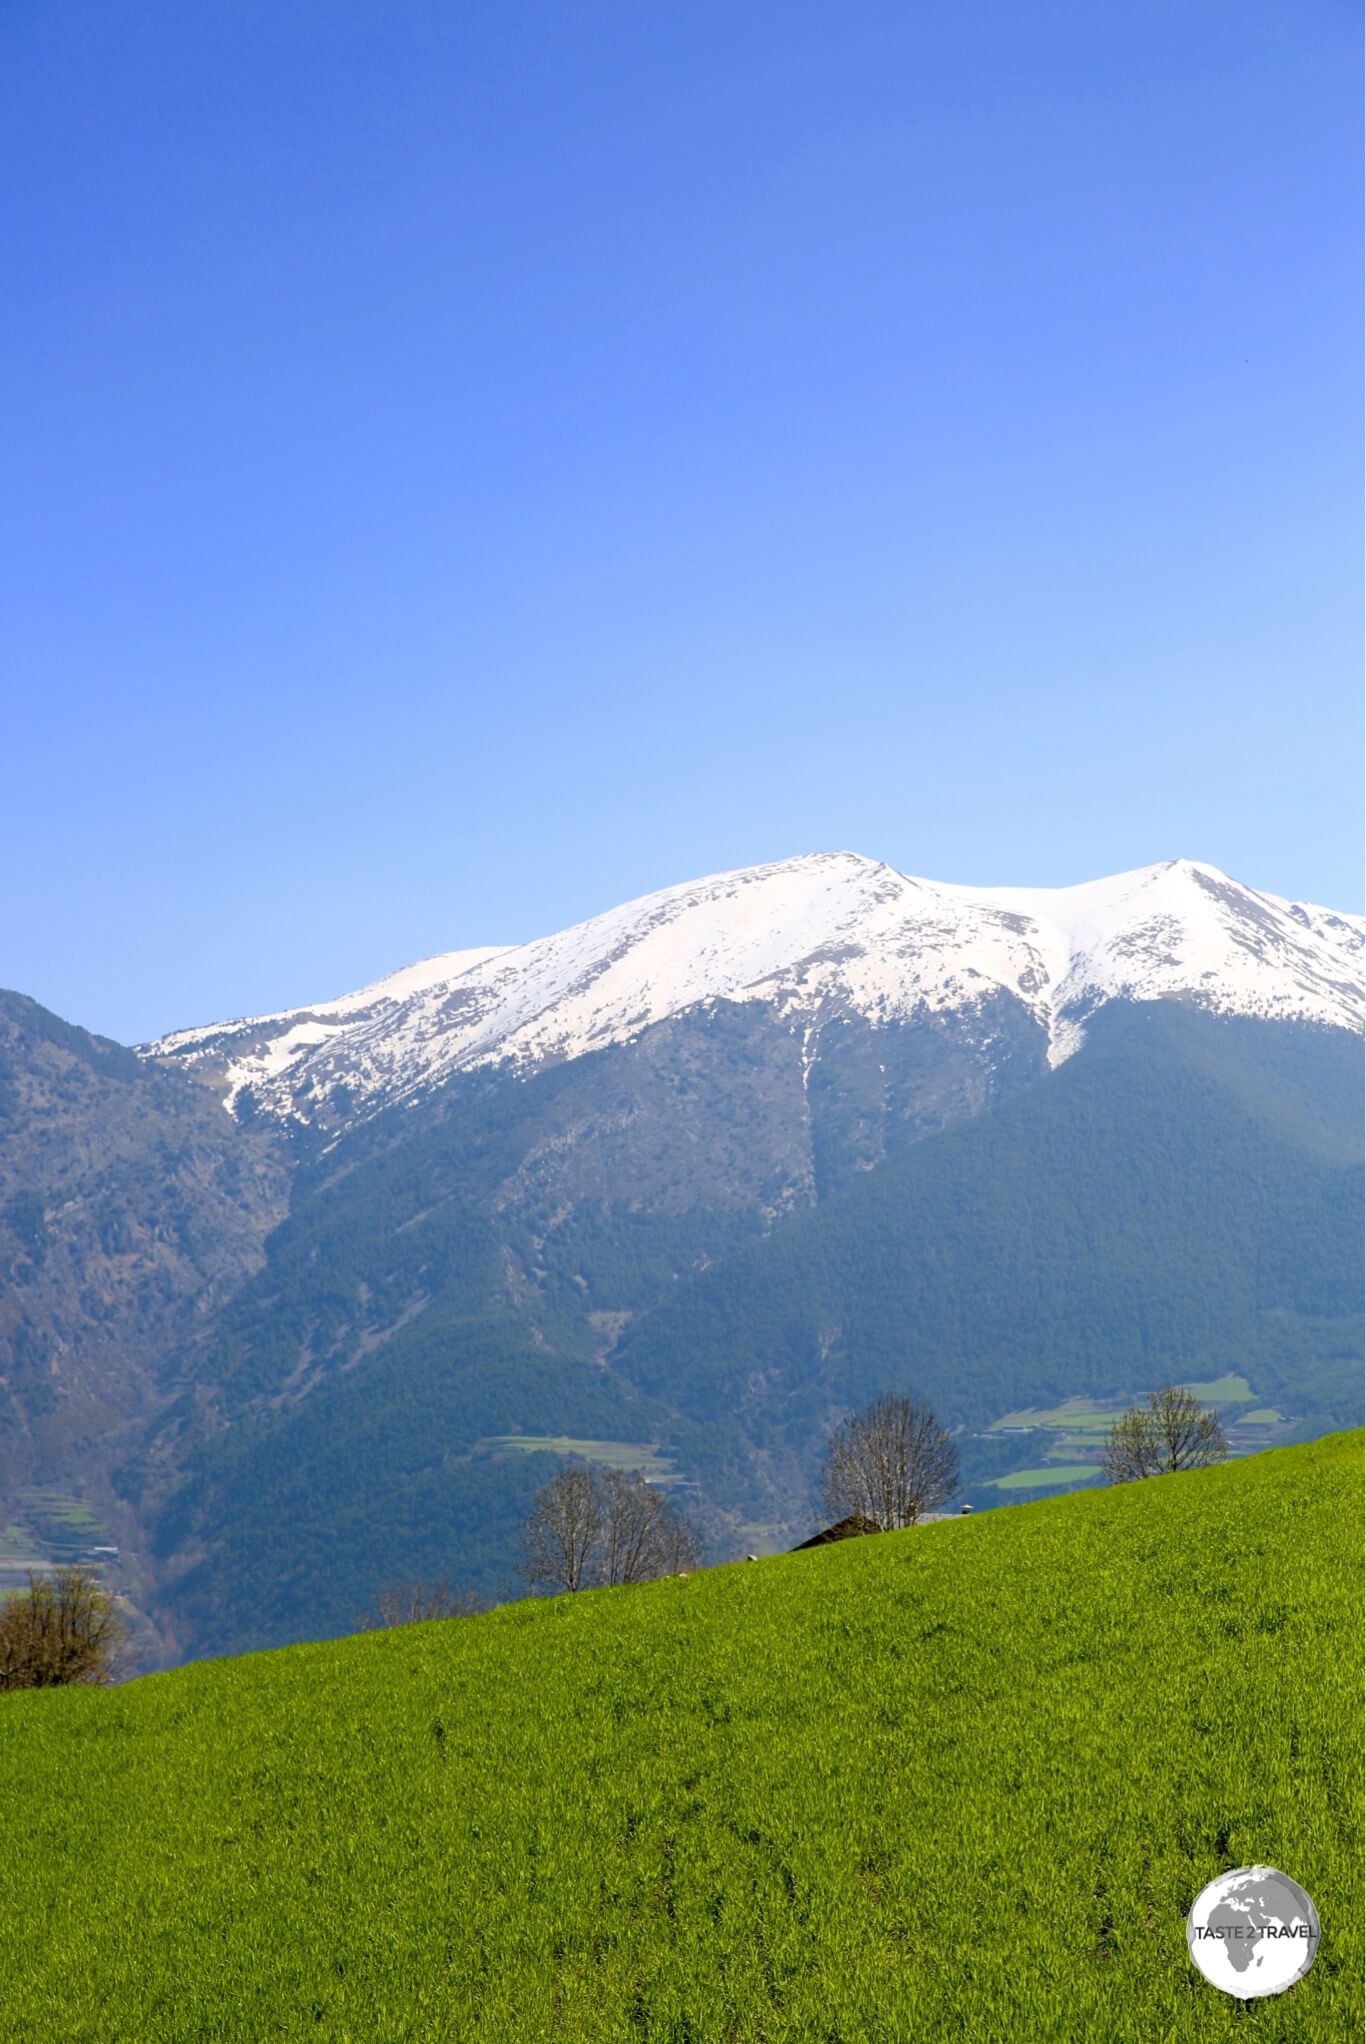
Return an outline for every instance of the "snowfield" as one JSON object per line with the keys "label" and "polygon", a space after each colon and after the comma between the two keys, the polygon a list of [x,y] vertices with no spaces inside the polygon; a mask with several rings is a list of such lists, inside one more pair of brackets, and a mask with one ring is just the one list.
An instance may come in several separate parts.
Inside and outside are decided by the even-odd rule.
{"label": "snowfield", "polygon": [[1362,1030],[1365,919],[1247,889],[1210,865],[1180,860],[1062,889],[974,888],[912,878],[855,853],[834,851],[727,873],[669,888],[522,946],[441,953],[336,1000],[280,1013],[174,1032],[140,1048],[143,1055],[189,1065],[223,1087],[224,1103],[306,1120],[345,1087],[343,1119],[356,1120],[471,1068],[497,1064],[530,1069],[626,1041],[663,1019],[721,1002],[765,1002],[805,1036],[830,1017],[857,1016],[876,1026],[934,1012],[969,1010],[1003,991],[1021,1001],[1047,1029],[1051,1061],[1058,1064],[1079,1046],[1087,1017],[1109,1001],[1179,998],[1221,1012]]}

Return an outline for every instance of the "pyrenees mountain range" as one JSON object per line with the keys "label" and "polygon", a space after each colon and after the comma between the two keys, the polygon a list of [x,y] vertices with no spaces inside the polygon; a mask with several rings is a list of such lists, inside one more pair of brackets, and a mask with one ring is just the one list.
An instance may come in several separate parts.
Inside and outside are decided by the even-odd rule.
{"label": "pyrenees mountain range", "polygon": [[920,880],[845,851],[804,857],[673,887],[532,943],[439,953],[356,992],[281,1013],[180,1028],[130,1051],[56,1018],[22,994],[0,994],[0,1517],[21,1547],[57,1499],[105,1531],[159,1659],[347,1630],[384,1584],[423,1574],[510,1591],[525,1501],[564,1451],[621,1459],[678,1488],[718,1558],[810,1531],[823,1429],[851,1403],[889,1387],[918,1391],[958,1433],[967,1496],[981,1506],[1068,1479],[1039,1416],[1110,1404],[1167,1378],[1241,1386],[1246,1439],[1306,1436],[1360,1418],[1362,919],[1248,889],[1210,866],[1181,860],[1065,889],[974,888]]}

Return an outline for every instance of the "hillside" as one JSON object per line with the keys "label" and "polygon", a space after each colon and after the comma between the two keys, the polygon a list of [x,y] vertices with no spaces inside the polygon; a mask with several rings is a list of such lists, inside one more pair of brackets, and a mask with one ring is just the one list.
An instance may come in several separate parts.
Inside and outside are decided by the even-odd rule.
{"label": "hillside", "polygon": [[10,1479],[28,1481],[79,1462],[116,1425],[138,1415],[154,1393],[158,1361],[194,1334],[261,1263],[264,1238],[288,1208],[288,1171],[282,1145],[268,1133],[236,1128],[199,1085],[63,1020],[21,994],[0,990],[0,1495]]}
{"label": "hillside", "polygon": [[825,1404],[865,1401],[898,1374],[957,1422],[981,1423],[1011,1405],[1246,1369],[1261,1390],[1295,1414],[1341,1425],[1358,1417],[1360,1389],[1360,1055],[1352,1037],[1299,1024],[1269,1034],[1259,1024],[1155,1003],[1109,1011],[1092,1024],[1085,1048],[1064,1067],[996,1108],[911,1147],[768,1239],[687,1280],[656,1313],[626,1331],[613,1361],[647,1393],[664,1394],[701,1425],[724,1413],[734,1428],[816,1433]]}
{"label": "hillside", "polygon": [[[197,1651],[233,1651],[350,1626],[386,1579],[449,1569],[507,1595],[521,1512],[549,1457],[490,1452],[508,1434],[659,1443],[726,1554],[768,1538],[790,1545],[809,1511],[824,1423],[881,1388],[915,1389],[960,1428],[967,1481],[1039,1460],[1029,1437],[975,1438],[1011,1409],[1241,1372],[1281,1426],[1313,1434],[1360,1418],[1360,1056],[1348,1032],[1215,1016],[1160,1002],[1105,1011],[1063,1067],[1017,1080],[992,1108],[899,1142],[867,1169],[824,1167],[819,1195],[762,1226],[742,1192],[745,1172],[771,1190],[800,1159],[776,1037],[730,1012],[699,1033],[679,1025],[512,1085],[461,1080],[440,1117],[390,1109],[299,1172],[291,1217],[195,1362],[201,1401],[174,1408],[149,1454],[146,1499],[174,1630]],[[805,1094],[828,1154],[858,1123],[824,1076]],[[232,1424],[198,1434],[207,1399]],[[154,1488],[166,1468],[182,1474],[169,1493]]]}
{"label": "hillside", "polygon": [[[1318,2039],[1359,2035],[1362,2017],[1360,1574],[1362,1436],[1351,1433],[1125,1489],[1087,1493],[644,1587],[508,1606],[485,1616],[194,1666],[103,1693],[55,1692],[0,1698],[0,1916],[7,2022],[31,2044],[309,2036],[392,2044],[442,2039],[868,2044],[868,2040],[1105,2040]],[[1324,1931],[1316,1965],[1286,1996],[1248,2007],[1216,1993],[1188,1962],[1182,1919],[1198,1889],[1223,1867],[1275,1864],[1309,1889]]]}

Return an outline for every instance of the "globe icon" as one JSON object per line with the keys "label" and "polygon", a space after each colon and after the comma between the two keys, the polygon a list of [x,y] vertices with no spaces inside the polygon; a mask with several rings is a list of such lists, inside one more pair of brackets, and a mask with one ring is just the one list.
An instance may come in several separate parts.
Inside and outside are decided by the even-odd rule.
{"label": "globe icon", "polygon": [[1209,1983],[1236,1998],[1246,1999],[1283,1992],[1308,1971],[1316,1955],[1320,1932],[1316,1909],[1306,1890],[1275,1868],[1259,1865],[1229,1871],[1213,1879],[1196,1897],[1187,1919],[1186,1933],[1191,1959]]}

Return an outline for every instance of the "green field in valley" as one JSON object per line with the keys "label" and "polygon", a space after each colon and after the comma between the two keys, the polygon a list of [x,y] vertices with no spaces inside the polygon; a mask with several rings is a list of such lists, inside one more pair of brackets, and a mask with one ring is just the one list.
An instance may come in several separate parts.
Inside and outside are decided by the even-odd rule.
{"label": "green field in valley", "polygon": [[506,1434],[488,1437],[478,1444],[479,1449],[493,1452],[544,1453],[577,1458],[611,1468],[638,1471],[654,1484],[669,1484],[678,1480],[673,1460],[658,1453],[656,1444],[602,1440],[559,1435]]}
{"label": "green field in valley", "polygon": [[24,1592],[31,1574],[43,1574],[64,1562],[81,1561],[107,1577],[106,1562],[91,1559],[93,1550],[107,1543],[108,1536],[97,1513],[81,1499],[50,1485],[20,1489],[15,1498],[16,1516],[7,1523],[0,1519],[0,1599]]}
{"label": "green field in valley", "polygon": [[[40,2044],[153,2044],[305,2037],[354,2044],[473,2039],[619,2044],[960,2044],[1198,2044],[1225,2038],[1344,2040],[1362,2033],[1360,1433],[1125,1487],[1103,1488],[651,1585],[508,1605],[486,1615],[196,1665],[108,1690],[0,1696],[0,1941],[6,1954],[0,2034]],[[1309,1889],[1323,1924],[1318,1963],[1285,1996],[1246,2005],[1219,1993],[1188,1962],[1182,1921],[1197,1891],[1222,1868],[1272,1863]]]}
{"label": "green field in valley", "polygon": [[1100,1465],[1094,1462],[1073,1464],[1059,1463],[1012,1471],[1008,1474],[990,1481],[990,1487],[1003,1490],[1018,1489],[1036,1489],[1048,1485],[1059,1486],[1087,1481],[1100,1474]]}
{"label": "green field in valley", "polygon": [[1232,1405],[1253,1399],[1254,1394],[1246,1376],[1228,1373],[1218,1379],[1190,1382],[1186,1387],[1205,1404],[1220,1405]]}
{"label": "green field in valley", "polygon": [[[985,1493],[1013,1491],[1043,1493],[1094,1482],[1102,1476],[1100,1457],[1115,1421],[1128,1400],[1121,1398],[1100,1400],[1076,1394],[1049,1408],[1024,1408],[1008,1412],[995,1420],[982,1438],[1017,1445],[1020,1466],[992,1476],[978,1475],[979,1503],[994,1502]],[[1245,1376],[1230,1372],[1216,1379],[1188,1383],[1186,1388],[1218,1413],[1232,1455],[1241,1456],[1283,1444],[1291,1431],[1279,1409],[1257,1404],[1257,1394]]]}

